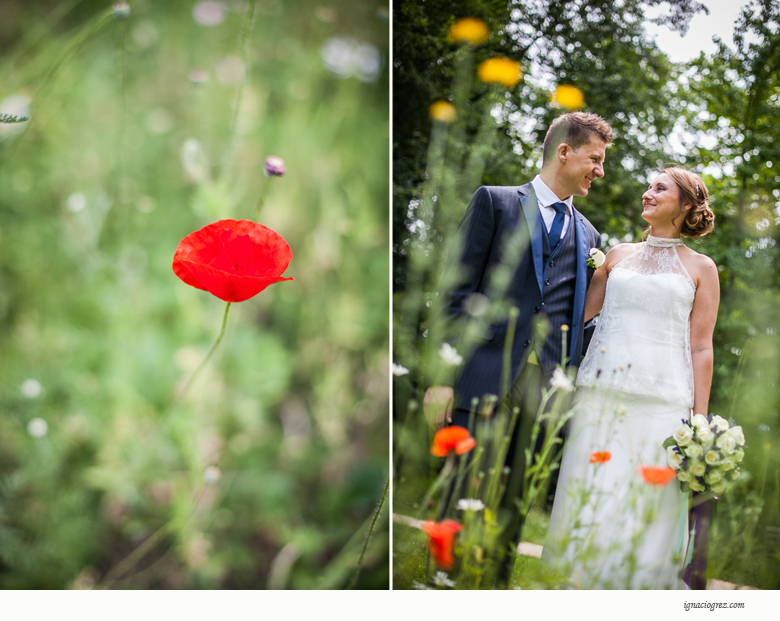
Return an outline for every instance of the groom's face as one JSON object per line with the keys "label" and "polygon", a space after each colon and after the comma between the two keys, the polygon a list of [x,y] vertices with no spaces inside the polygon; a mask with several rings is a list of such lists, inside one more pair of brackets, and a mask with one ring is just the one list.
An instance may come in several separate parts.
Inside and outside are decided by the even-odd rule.
{"label": "groom's face", "polygon": [[604,176],[604,166],[606,143],[595,137],[591,137],[589,142],[576,149],[569,150],[562,171],[564,175],[567,189],[570,195],[582,197],[587,195],[592,183],[595,178]]}

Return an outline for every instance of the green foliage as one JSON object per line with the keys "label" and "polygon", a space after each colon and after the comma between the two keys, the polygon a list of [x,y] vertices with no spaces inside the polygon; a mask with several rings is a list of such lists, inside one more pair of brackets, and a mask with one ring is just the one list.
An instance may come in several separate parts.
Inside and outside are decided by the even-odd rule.
{"label": "green foliage", "polygon": [[[0,25],[0,103],[13,95],[27,98],[29,122],[0,126],[0,558],[0,588],[83,588],[110,586],[117,588],[345,588],[349,583],[388,474],[387,160],[388,74],[386,66],[373,81],[338,77],[325,68],[319,51],[329,39],[346,34],[372,44],[386,57],[388,34],[377,3],[340,2],[324,13],[309,3],[260,2],[244,48],[248,12],[229,9],[220,25],[206,29],[192,20],[192,4],[137,3],[123,22],[100,2],[13,4]],[[161,417],[217,336],[225,303],[178,280],[170,268],[176,245],[187,234],[219,218],[252,218],[264,183],[263,159],[272,153],[286,160],[287,175],[272,180],[258,220],[283,235],[295,255],[285,275],[295,277],[231,308],[224,339],[211,361],[171,413]],[[355,588],[388,588],[387,512],[378,519]],[[123,574],[106,579],[110,572],[162,527],[158,542]],[[35,417],[47,422],[47,433],[33,437]],[[206,72],[209,81],[187,78],[195,68]],[[236,62],[247,51],[246,73]]]}

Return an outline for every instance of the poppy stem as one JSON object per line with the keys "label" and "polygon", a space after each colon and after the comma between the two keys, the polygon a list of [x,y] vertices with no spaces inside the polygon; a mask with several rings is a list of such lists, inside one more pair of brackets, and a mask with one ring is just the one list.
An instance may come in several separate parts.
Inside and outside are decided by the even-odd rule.
{"label": "poppy stem", "polygon": [[255,210],[255,216],[254,220],[257,222],[259,219],[260,213],[265,200],[266,194],[271,182],[272,177],[268,176],[265,181],[264,185],[257,202]]}
{"label": "poppy stem", "polygon": [[174,410],[193,382],[206,365],[218,347],[224,335],[229,309],[232,303],[227,301],[220,331],[214,343],[205,357],[186,381],[183,387],[177,394],[173,401],[161,417],[161,420],[165,419],[170,412]]}
{"label": "poppy stem", "polygon": [[364,542],[362,550],[355,567],[349,584],[348,589],[352,589],[355,585],[360,572],[367,547],[373,533],[374,528],[385,502],[389,486],[389,476],[384,488],[383,493],[373,517],[368,533]]}

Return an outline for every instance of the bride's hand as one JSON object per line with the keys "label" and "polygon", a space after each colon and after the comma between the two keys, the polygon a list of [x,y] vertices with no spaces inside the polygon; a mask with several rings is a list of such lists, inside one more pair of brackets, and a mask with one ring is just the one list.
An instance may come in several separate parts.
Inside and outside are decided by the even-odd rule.
{"label": "bride's hand", "polygon": [[452,408],[454,400],[454,392],[452,387],[448,386],[431,386],[426,391],[423,402],[423,407],[425,416],[428,421],[435,429],[439,429],[447,424],[452,424]]}

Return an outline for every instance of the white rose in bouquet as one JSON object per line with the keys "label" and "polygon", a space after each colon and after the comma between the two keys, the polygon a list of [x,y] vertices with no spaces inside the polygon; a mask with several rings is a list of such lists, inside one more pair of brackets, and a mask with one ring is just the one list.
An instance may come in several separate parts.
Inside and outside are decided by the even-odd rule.
{"label": "white rose in bouquet", "polygon": [[709,485],[713,485],[721,481],[722,476],[720,471],[716,469],[717,470],[713,470],[705,476],[705,482]]}
{"label": "white rose in bouquet", "polygon": [[731,436],[725,433],[718,437],[715,443],[726,455],[732,455],[737,447],[735,439]]}
{"label": "white rose in bouquet", "polygon": [[704,426],[700,427],[696,427],[696,431],[695,435],[701,444],[705,446],[711,446],[714,439],[714,434],[708,426]]}
{"label": "white rose in bouquet", "polygon": [[723,492],[726,488],[726,484],[724,481],[720,481],[720,482],[712,486],[711,489],[712,492],[718,494]]}
{"label": "white rose in bouquet", "polygon": [[696,461],[698,462],[694,463],[690,469],[690,473],[695,477],[699,477],[703,476],[706,472],[706,467],[705,463],[701,461]]}
{"label": "white rose in bouquet", "polygon": [[705,487],[697,481],[693,479],[689,484],[691,490],[698,492],[703,492],[705,491]]}
{"label": "white rose in bouquet", "polygon": [[677,479],[683,482],[690,482],[693,478],[689,472],[684,470],[681,470],[677,472]]}
{"label": "white rose in bouquet", "polygon": [[697,444],[692,443],[684,449],[686,456],[693,458],[698,458],[703,454],[703,450],[701,446]]}
{"label": "white rose in bouquet", "polygon": [[682,447],[686,446],[690,444],[693,437],[693,429],[686,424],[681,424],[675,431],[673,435],[674,440],[678,445]]}
{"label": "white rose in bouquet", "polygon": [[680,450],[670,446],[667,448],[668,466],[678,471],[681,468],[683,457],[678,451]]}
{"label": "white rose in bouquet", "polygon": [[691,424],[695,427],[705,427],[709,428],[709,423],[707,419],[704,415],[700,414],[695,414],[691,419]]}
{"label": "white rose in bouquet", "polygon": [[714,450],[710,450],[705,454],[704,461],[709,465],[716,465],[721,462],[721,458],[719,452]]}
{"label": "white rose in bouquet", "polygon": [[745,442],[745,438],[741,426],[734,426],[726,431],[726,435],[731,436],[735,441],[738,446],[743,446]]}
{"label": "white rose in bouquet", "polygon": [[710,425],[715,427],[718,431],[725,431],[729,429],[729,424],[726,420],[719,416],[715,415],[710,422]]}
{"label": "white rose in bouquet", "polygon": [[721,461],[720,468],[723,472],[727,472],[736,468],[735,460],[732,459],[731,457],[725,459]]}

